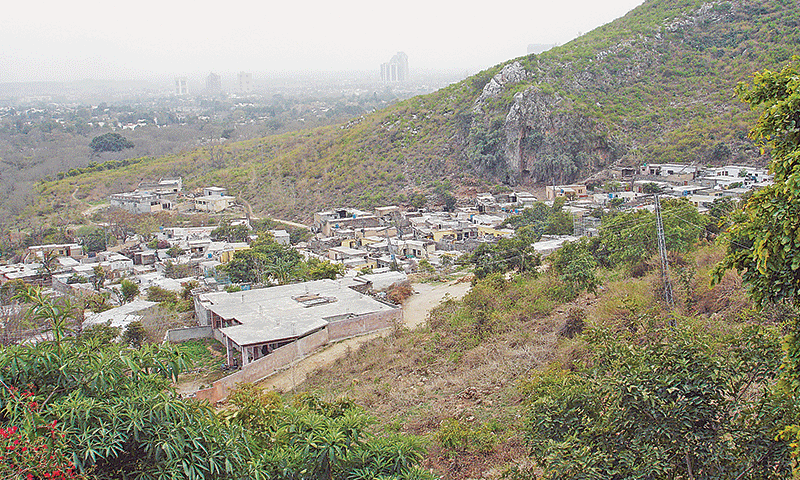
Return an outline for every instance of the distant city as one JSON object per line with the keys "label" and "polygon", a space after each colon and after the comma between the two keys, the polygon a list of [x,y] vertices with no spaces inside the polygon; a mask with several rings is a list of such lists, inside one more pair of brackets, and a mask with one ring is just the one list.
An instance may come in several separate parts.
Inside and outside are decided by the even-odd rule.
{"label": "distant city", "polygon": [[63,103],[75,102],[85,104],[138,102],[144,98],[176,96],[180,97],[259,96],[270,97],[274,95],[307,96],[322,98],[366,94],[387,89],[398,98],[407,98],[415,95],[429,93],[465,78],[474,72],[464,70],[450,71],[415,70],[412,75],[407,54],[401,51],[371,71],[304,71],[282,72],[250,71],[228,72],[210,71],[202,74],[185,72],[169,77],[123,80],[86,80],[66,82],[32,82],[0,83],[0,107],[15,107],[35,105],[42,102]]}

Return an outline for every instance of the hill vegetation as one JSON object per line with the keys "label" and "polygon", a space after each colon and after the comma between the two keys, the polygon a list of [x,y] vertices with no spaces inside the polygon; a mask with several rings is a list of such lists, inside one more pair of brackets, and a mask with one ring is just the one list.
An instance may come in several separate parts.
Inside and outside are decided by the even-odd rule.
{"label": "hill vegetation", "polygon": [[70,196],[89,201],[101,201],[109,194],[127,189],[143,178],[182,175],[188,187],[222,183],[258,210],[295,218],[307,218],[312,211],[338,203],[364,207],[407,201],[415,191],[431,192],[447,177],[456,191],[460,186],[487,189],[499,183],[566,182],[595,172],[598,168],[616,161],[631,164],[668,161],[710,163],[765,161],[757,147],[747,137],[747,129],[756,116],[734,98],[734,85],[749,78],[753,71],[778,67],[799,52],[798,11],[790,0],[695,1],[650,0],[623,17],[569,43],[539,55],[530,55],[506,62],[429,95],[415,97],[345,123],[153,158],[111,170],[105,169],[42,181],[35,202],[22,213],[25,218],[50,215],[78,205]]}

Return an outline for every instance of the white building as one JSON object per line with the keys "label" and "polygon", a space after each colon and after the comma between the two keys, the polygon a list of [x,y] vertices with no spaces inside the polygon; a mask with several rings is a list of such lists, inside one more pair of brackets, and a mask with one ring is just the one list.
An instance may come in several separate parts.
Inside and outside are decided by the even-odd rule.
{"label": "white building", "polygon": [[227,195],[227,189],[220,187],[206,187],[204,190],[203,196],[195,198],[195,209],[199,211],[205,211],[215,213],[223,211],[231,206],[235,203],[235,197]]}
{"label": "white building", "polygon": [[147,191],[125,192],[127,193],[112,194],[110,197],[110,206],[120,208],[135,214],[148,213],[152,213],[172,209],[173,205],[172,200],[165,198],[161,198],[158,194]]}

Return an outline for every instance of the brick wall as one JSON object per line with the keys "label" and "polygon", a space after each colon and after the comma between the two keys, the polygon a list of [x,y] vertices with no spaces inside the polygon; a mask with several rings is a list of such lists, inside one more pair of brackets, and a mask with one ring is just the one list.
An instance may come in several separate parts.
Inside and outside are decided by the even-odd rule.
{"label": "brick wall", "polygon": [[174,343],[197,339],[210,338],[214,338],[214,333],[212,327],[208,326],[199,326],[197,327],[190,327],[168,330],[165,335],[165,339],[167,342]]}
{"label": "brick wall", "polygon": [[248,364],[240,370],[217,381],[209,388],[195,392],[195,398],[207,400],[213,404],[226,398],[237,383],[251,383],[259,381],[305,356],[330,342],[398,325],[402,322],[402,308],[397,308],[390,311],[379,312],[330,323],[324,328],[314,333],[275,350],[268,355]]}
{"label": "brick wall", "polygon": [[363,315],[340,321],[329,323],[327,327],[330,342],[359,335],[401,324],[402,320],[402,308],[397,308],[392,310]]}

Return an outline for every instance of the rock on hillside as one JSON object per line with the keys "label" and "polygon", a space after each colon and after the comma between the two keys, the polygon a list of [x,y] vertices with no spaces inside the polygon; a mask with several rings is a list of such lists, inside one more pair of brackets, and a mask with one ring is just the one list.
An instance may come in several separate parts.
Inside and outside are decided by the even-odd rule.
{"label": "rock on hillside", "polygon": [[747,80],[754,70],[776,67],[800,52],[797,24],[800,14],[795,2],[772,2],[757,0],[703,2],[650,0],[624,17],[567,44],[539,56],[530,55],[498,67],[474,102],[465,152],[473,167],[512,183],[545,183],[569,181],[619,159],[631,164],[646,161],[712,162],[757,160],[759,153],[746,138],[749,113],[733,96],[735,84]]}

